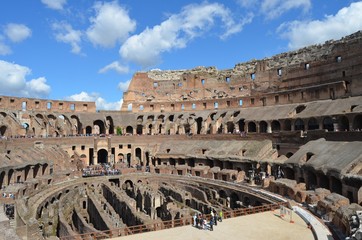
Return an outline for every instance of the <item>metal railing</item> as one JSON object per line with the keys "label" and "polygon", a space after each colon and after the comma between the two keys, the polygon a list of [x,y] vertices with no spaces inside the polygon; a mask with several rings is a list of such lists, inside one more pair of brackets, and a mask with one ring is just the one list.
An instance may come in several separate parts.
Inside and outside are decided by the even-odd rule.
{"label": "metal railing", "polygon": [[[166,229],[183,226],[190,225],[193,223],[192,215],[184,218],[141,225],[132,226],[109,230],[67,236],[60,237],[60,240],[94,240],[105,239],[136,234]],[[254,207],[250,208],[242,208],[229,211],[223,211],[223,218],[225,219],[242,216],[258,213],[275,210],[283,206],[287,206],[288,202],[280,202],[280,203],[264,205]],[[207,214],[205,218],[210,219],[210,214]]]}

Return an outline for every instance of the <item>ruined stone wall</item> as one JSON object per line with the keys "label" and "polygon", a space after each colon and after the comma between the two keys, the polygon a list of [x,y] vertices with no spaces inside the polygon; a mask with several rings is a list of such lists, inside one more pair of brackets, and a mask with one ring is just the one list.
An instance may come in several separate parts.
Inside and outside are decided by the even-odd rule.
{"label": "ruined stone wall", "polygon": [[0,109],[3,109],[15,111],[36,111],[66,113],[89,112],[87,113],[96,112],[95,102],[66,101],[54,100],[42,99],[24,98],[20,97],[0,96]]}
{"label": "ruined stone wall", "polygon": [[225,70],[218,70],[213,67],[199,67],[189,70],[154,70],[147,72],[140,72],[135,74],[130,84],[128,91],[124,93],[124,102],[121,111],[144,112],[165,112],[195,110],[223,109],[237,107],[269,106],[292,103],[300,103],[323,99],[332,99],[358,95],[362,94],[361,80],[362,74],[362,32],[358,32],[336,41],[332,40],[320,45],[315,45],[294,51],[280,54],[273,57],[236,64],[233,69]]}

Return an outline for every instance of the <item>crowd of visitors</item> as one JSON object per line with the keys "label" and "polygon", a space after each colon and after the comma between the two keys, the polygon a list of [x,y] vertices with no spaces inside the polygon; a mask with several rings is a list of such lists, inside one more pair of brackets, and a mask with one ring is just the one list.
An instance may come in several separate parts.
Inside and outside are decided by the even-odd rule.
{"label": "crowd of visitors", "polygon": [[223,217],[223,213],[221,209],[218,214],[215,209],[212,209],[209,215],[207,215],[200,213],[195,213],[193,217],[193,226],[199,229],[213,231],[215,225],[216,227],[217,225],[217,221],[222,222]]}
{"label": "crowd of visitors", "polygon": [[121,174],[120,170],[112,167],[108,164],[99,164],[97,165],[93,165],[86,167],[82,169],[82,176],[85,177],[103,176],[108,175],[117,175]]}

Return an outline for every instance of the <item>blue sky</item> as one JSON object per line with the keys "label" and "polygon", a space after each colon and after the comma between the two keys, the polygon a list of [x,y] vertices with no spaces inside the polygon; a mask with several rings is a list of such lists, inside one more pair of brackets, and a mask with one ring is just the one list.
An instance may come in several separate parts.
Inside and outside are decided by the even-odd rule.
{"label": "blue sky", "polygon": [[122,0],[110,1],[69,0],[1,0],[0,5],[0,95],[66,100],[95,101],[98,109],[119,110],[123,93],[126,89],[133,74],[137,71],[155,69],[167,70],[190,69],[200,66],[215,66],[219,70],[232,68],[238,63],[272,56],[276,54],[332,39],[337,39],[362,29],[362,1],[336,0],[245,0],[209,1]]}

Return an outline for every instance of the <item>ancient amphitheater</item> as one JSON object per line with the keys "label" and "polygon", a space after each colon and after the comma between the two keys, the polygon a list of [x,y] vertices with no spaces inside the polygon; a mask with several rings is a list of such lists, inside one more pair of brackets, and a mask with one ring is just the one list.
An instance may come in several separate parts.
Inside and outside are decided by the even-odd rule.
{"label": "ancient amphitheater", "polygon": [[[3,236],[13,239],[101,239],[117,237],[179,226],[190,227],[194,213],[209,214],[211,209],[223,212],[225,218],[281,209],[296,206],[307,211],[306,224],[315,216],[329,228],[335,239],[361,234],[362,216],[358,216],[362,207],[362,31],[345,37],[264,59],[235,64],[234,69],[220,70],[213,67],[199,67],[187,70],[136,72],[125,95],[121,111],[96,111],[95,102],[80,102],[0,96],[0,186],[1,190],[0,227]],[[311,226],[315,239],[333,239],[329,236],[319,235],[318,229]]]}

